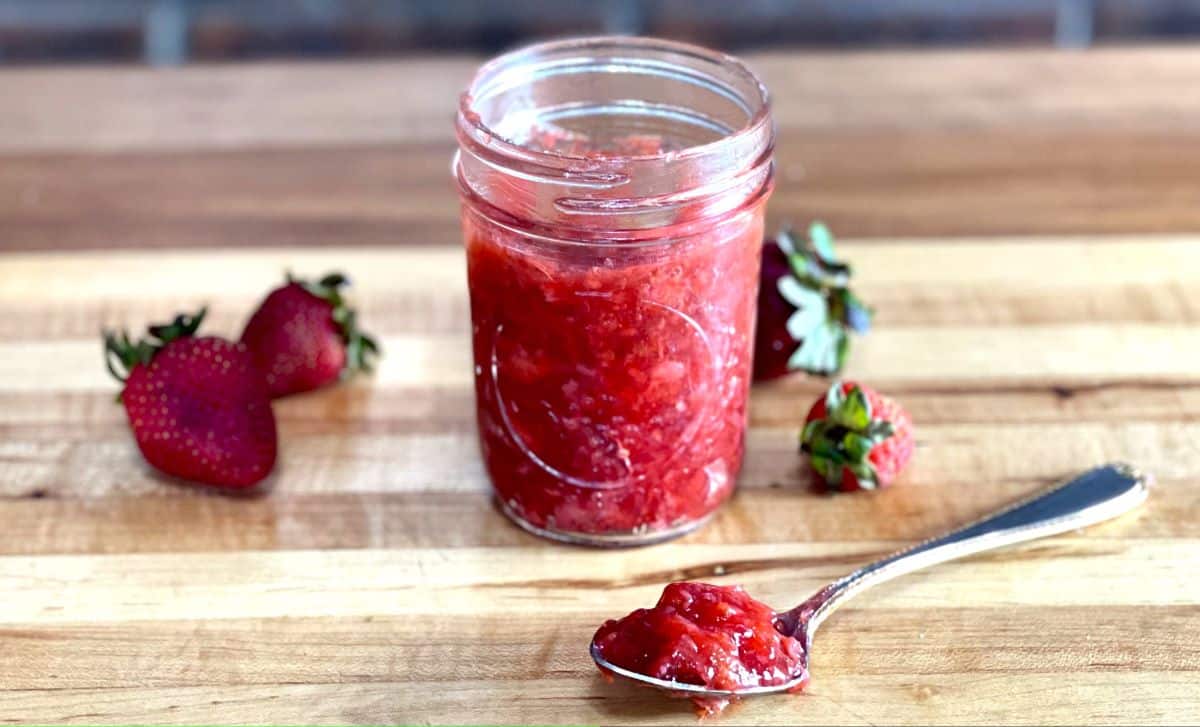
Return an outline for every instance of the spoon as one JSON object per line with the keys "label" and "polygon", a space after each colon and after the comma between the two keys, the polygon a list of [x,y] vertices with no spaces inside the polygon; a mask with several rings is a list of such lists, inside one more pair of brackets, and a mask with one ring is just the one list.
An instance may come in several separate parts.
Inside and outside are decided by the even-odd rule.
{"label": "spoon", "polygon": [[[792,610],[776,614],[776,629],[801,641],[806,655],[810,654],[813,634],[830,614],[849,599],[870,587],[929,566],[1010,545],[1059,534],[1107,520],[1134,509],[1146,499],[1150,478],[1128,464],[1114,463],[1093,469],[965,526],[893,554],[861,568],[823,588]],[[597,665],[608,672],[683,696],[719,700],[789,691],[800,687],[808,678],[807,671],[787,683],[734,690],[716,690],[697,685],[654,678],[616,666],[604,659],[593,641],[589,652]]]}

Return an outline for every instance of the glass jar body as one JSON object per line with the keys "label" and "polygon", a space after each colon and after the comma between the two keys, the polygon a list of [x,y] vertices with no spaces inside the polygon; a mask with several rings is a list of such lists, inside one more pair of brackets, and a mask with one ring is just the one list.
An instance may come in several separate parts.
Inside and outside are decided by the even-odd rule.
{"label": "glass jar body", "polygon": [[478,425],[483,459],[503,510],[525,529],[555,539],[598,545],[633,545],[665,540],[697,527],[731,494],[742,462],[765,203],[771,187],[773,135],[762,85],[733,59],[689,46],[639,39],[594,39],[535,47],[485,65],[464,98],[459,117],[460,152],[455,167],[463,200],[462,224],[467,255]]}

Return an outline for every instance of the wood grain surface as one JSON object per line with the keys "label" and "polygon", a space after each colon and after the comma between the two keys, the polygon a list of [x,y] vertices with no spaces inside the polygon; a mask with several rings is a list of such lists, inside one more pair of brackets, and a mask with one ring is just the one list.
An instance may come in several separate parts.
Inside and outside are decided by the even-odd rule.
{"label": "wood grain surface", "polygon": [[[0,723],[691,723],[686,705],[598,678],[585,649],[599,621],[649,603],[672,578],[742,584],[769,603],[785,607],[854,567],[1104,460],[1130,459],[1157,475],[1157,485],[1143,510],[1099,527],[915,574],[855,599],[825,625],[814,648],[812,685],[804,695],[756,700],[731,710],[719,724],[1023,723],[1184,724],[1200,722],[1200,221],[1200,51],[1128,49],[1069,54],[1028,51],[923,54],[771,55],[750,58],[775,92],[781,179],[769,213],[774,220],[828,219],[858,271],[860,293],[878,308],[877,329],[857,343],[849,372],[902,399],[917,421],[918,453],[901,486],[874,495],[814,496],[795,450],[797,425],[823,382],[800,377],[754,388],[747,460],[738,494],[705,529],[672,544],[617,553],[556,546],[525,536],[493,509],[475,446],[464,264],[448,167],[455,94],[479,59],[429,59],[377,64],[249,65],[153,72],[116,68],[0,72]],[[101,364],[100,327],[140,324],[207,301],[212,332],[236,335],[252,304],[285,268],[313,274],[337,267],[353,276],[363,316],[388,353],[374,377],[278,404],[282,461],[265,494],[247,499],[216,496],[162,479],[141,462]]]}

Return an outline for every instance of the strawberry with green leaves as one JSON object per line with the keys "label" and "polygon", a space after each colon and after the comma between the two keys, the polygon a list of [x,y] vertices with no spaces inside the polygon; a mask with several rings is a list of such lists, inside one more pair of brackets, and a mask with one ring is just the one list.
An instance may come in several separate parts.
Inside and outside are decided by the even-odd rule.
{"label": "strawberry with green leaves", "polygon": [[244,489],[257,484],[273,470],[277,453],[276,426],[266,382],[244,345],[215,337],[195,336],[205,312],[202,308],[195,316],[179,315],[172,323],[149,327],[149,337],[133,342],[126,332],[105,334],[106,363],[111,373],[124,383],[120,397],[139,448],[148,463],[171,476],[225,488]]}
{"label": "strawberry with green leaves", "polygon": [[870,328],[871,311],[848,287],[852,272],[850,266],[835,257],[832,234],[824,224],[811,225],[807,239],[797,241],[787,229],[782,230],[772,244],[768,242],[763,251],[754,360],[754,379],[764,380],[781,377],[795,370],[820,375],[831,375],[840,372],[848,356],[851,332],[866,333]]}
{"label": "strawberry with green leaves", "polygon": [[356,311],[348,306],[341,291],[350,282],[341,273],[332,273],[314,282],[287,277],[286,284],[270,292],[249,319],[241,336],[241,342],[247,346],[256,363],[265,374],[273,398],[311,390],[330,384],[355,371],[371,369],[372,359],[380,353],[376,342],[358,328]]}
{"label": "strawberry with green leaves", "polygon": [[915,442],[911,417],[899,404],[868,387],[850,382],[835,382],[824,396],[812,405],[801,435],[801,451],[809,456],[811,467],[828,490],[845,492],[883,488],[891,484],[913,455]]}

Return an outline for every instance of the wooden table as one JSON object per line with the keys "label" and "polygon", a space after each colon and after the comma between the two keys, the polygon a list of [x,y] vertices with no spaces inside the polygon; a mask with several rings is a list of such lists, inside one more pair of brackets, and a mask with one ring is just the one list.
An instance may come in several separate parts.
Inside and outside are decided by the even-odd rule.
{"label": "wooden table", "polygon": [[[810,494],[795,447],[798,422],[823,383],[799,378],[754,390],[748,458],[738,495],[706,529],[670,545],[614,553],[555,546],[522,534],[492,509],[475,447],[464,272],[449,165],[453,101],[478,59],[435,59],[356,65],[254,65],[155,72],[118,68],[0,72],[0,723],[690,722],[687,708],[647,691],[601,681],[584,650],[599,620],[652,602],[665,582],[682,577],[741,584],[769,602],[784,606],[858,565],[1098,462],[1126,458],[1156,473],[1159,483],[1143,511],[1104,526],[914,575],[875,590],[838,613],[819,636],[806,695],[758,700],[732,711],[720,723],[1194,723],[1200,720],[1200,100],[1200,51],[1172,50],[752,56],[776,96],[779,180],[771,221],[827,219],[859,271],[861,293],[878,308],[877,329],[858,343],[850,372],[905,401],[918,423],[918,453],[904,484],[881,494],[824,498]],[[375,378],[279,403],[282,461],[269,495],[244,501],[165,483],[140,462],[100,360],[100,326],[142,323],[208,301],[212,331],[235,336],[249,308],[285,267],[308,274],[341,267],[355,277],[364,318],[382,337],[388,354]]]}

